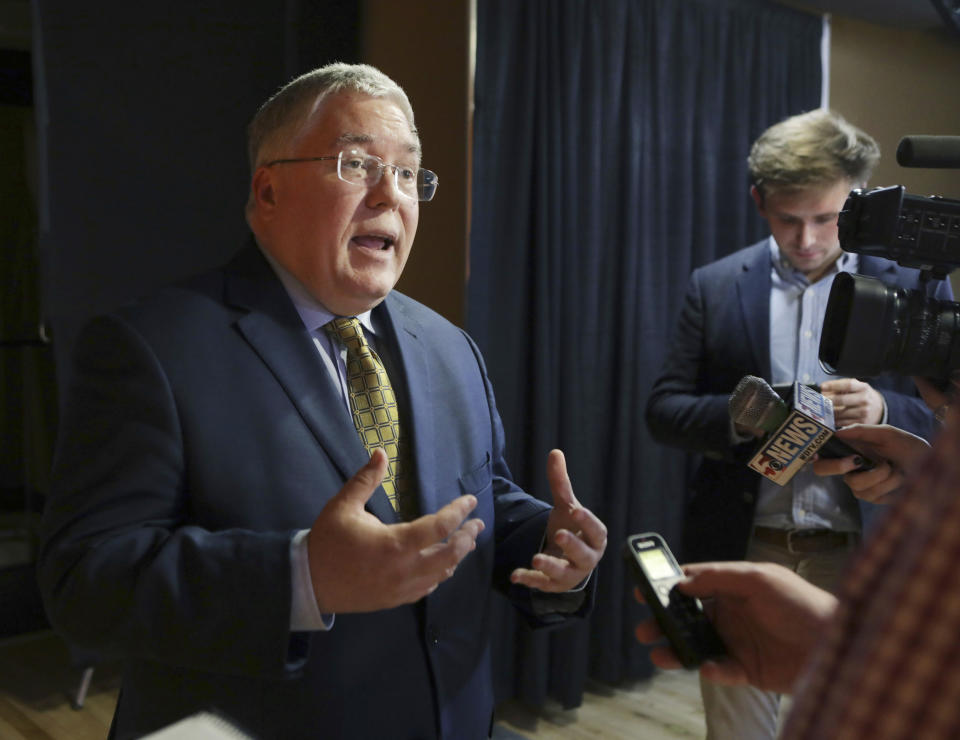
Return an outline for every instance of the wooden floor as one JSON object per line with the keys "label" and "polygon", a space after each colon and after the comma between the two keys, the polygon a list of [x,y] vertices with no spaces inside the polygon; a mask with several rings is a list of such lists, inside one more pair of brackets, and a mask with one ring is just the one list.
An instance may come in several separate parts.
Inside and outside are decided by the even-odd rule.
{"label": "wooden floor", "polygon": [[[81,669],[71,664],[71,657],[62,642],[52,632],[42,632],[0,641],[0,737],[4,740],[103,740],[107,734],[119,686],[119,672],[117,666],[101,665],[96,669],[83,709],[76,710],[71,707],[71,696],[79,684]],[[695,674],[684,672],[666,672],[627,688],[614,688],[590,684],[580,707],[574,710],[547,707],[537,712],[530,711],[515,703],[509,703],[498,708],[499,725],[510,733],[538,740],[570,739],[617,740],[621,739],[668,740],[704,737],[703,713]]]}

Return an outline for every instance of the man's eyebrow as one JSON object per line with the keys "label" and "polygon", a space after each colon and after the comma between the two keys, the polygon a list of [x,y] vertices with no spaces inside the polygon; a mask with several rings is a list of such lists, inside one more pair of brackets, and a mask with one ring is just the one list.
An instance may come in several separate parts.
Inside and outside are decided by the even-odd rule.
{"label": "man's eyebrow", "polygon": [[[374,138],[368,134],[346,132],[337,137],[335,144],[339,145],[360,144],[365,145],[374,142]],[[414,154],[418,157],[422,156],[422,152],[419,143],[415,142],[408,145],[408,152]]]}
{"label": "man's eyebrow", "polygon": [[365,134],[344,133],[337,137],[335,144],[366,144],[374,141],[372,136]]}

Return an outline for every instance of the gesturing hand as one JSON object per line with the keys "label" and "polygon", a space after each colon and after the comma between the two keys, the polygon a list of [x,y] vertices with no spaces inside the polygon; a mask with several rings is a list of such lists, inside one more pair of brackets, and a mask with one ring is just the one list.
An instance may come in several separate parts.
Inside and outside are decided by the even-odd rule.
{"label": "gesturing hand", "polygon": [[471,495],[459,497],[435,513],[409,522],[387,525],[365,510],[364,506],[380,483],[387,469],[387,458],[383,450],[375,449],[369,460],[323,508],[307,536],[310,571],[317,603],[321,613],[368,612],[414,602],[434,591],[442,581],[452,576],[458,564],[476,545],[476,538],[484,527],[481,519],[465,519],[476,506],[476,498]]}
{"label": "gesturing hand", "polygon": [[547,475],[553,498],[553,507],[548,520],[544,550],[532,558],[531,568],[517,568],[511,575],[512,582],[547,592],[557,593],[567,591],[575,587],[589,575],[596,566],[605,550],[607,539],[606,527],[591,511],[585,508],[577,501],[567,472],[564,455],[560,450],[552,450],[548,456]]}

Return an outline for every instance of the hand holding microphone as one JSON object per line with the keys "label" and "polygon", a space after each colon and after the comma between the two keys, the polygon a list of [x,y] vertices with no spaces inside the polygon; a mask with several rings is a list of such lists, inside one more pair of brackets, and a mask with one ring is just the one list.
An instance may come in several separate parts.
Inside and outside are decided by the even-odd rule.
{"label": "hand holding microphone", "polygon": [[732,421],[739,426],[768,433],[761,446],[747,465],[779,485],[785,484],[815,455],[826,457],[840,457],[859,456],[863,461],[860,470],[872,469],[876,463],[856,449],[835,437],[832,401],[811,388],[799,383],[794,384],[792,404],[788,406],[765,380],[755,376],[745,376],[738,384],[729,400],[729,410]]}
{"label": "hand holding microphone", "polygon": [[836,434],[867,449],[881,462],[867,472],[852,468],[849,459],[820,459],[814,462],[812,471],[821,476],[840,475],[856,497],[877,504],[889,504],[903,484],[909,470],[924,458],[930,446],[923,438],[901,429],[888,425],[870,425],[856,424],[839,430]]}

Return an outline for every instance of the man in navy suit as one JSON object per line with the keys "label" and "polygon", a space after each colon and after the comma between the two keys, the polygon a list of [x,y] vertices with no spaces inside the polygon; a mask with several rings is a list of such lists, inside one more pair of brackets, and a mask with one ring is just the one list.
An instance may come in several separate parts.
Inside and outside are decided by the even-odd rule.
{"label": "man in navy suit", "polygon": [[[687,561],[743,559],[781,563],[821,588],[833,589],[850,552],[879,506],[856,498],[839,477],[820,478],[807,466],[783,488],[769,482],[745,466],[758,444],[750,429],[733,428],[727,399],[742,377],[755,374],[773,385],[794,383],[820,384],[821,392],[833,400],[837,425],[887,423],[929,438],[933,418],[908,378],[886,374],[875,378],[835,378],[827,374],[818,363],[821,327],[832,281],[840,270],[873,276],[887,283],[917,289],[919,273],[883,259],[842,252],[836,220],[850,190],[865,185],[880,156],[874,139],[831,111],[818,110],[783,120],[766,130],[753,145],[748,161],[755,204],[770,226],[771,237],[693,271],[679,320],[660,378],[654,384],[646,410],[648,426],[656,440],[703,455],[687,493],[683,555]],[[754,740],[775,737],[778,719],[779,695],[746,687],[722,687],[701,680],[709,739]],[[950,299],[949,285],[940,284],[937,298]]]}
{"label": "man in navy suit", "polygon": [[[252,180],[246,216],[255,239],[229,265],[91,322],[78,340],[55,462],[55,484],[43,519],[39,577],[51,621],[72,643],[124,658],[126,666],[112,733],[117,738],[138,737],[199,710],[215,710],[258,738],[373,737],[406,738],[479,738],[490,734],[493,706],[488,644],[488,605],[493,587],[508,595],[534,626],[556,625],[586,612],[593,598],[592,572],[606,546],[606,527],[574,497],[561,452],[553,451],[546,462],[554,508],[522,492],[512,481],[503,457],[502,428],[481,356],[469,336],[420,303],[393,291],[413,244],[420,201],[432,198],[438,178],[420,165],[420,144],[408,99],[398,85],[371,66],[334,64],[297,78],[264,104],[249,127]],[[355,396],[348,340],[324,328],[339,318],[365,337],[393,390],[374,389],[398,411],[401,457],[386,438],[365,448],[352,417],[365,411]]]}

